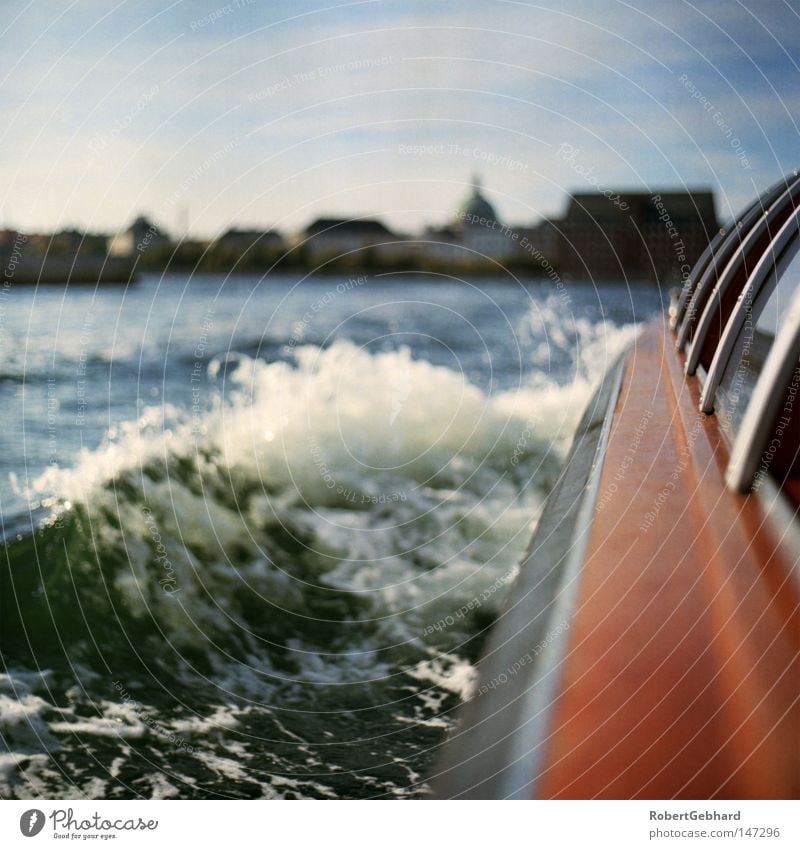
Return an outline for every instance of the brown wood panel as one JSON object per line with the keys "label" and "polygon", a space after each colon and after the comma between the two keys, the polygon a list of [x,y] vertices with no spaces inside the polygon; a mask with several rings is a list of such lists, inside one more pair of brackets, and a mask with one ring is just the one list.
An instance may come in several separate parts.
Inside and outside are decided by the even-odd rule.
{"label": "brown wood panel", "polygon": [[698,413],[699,388],[694,378],[687,380],[665,321],[646,328],[629,360],[602,475],[599,507],[595,516],[553,724],[537,795],[544,798],[797,798],[800,793],[800,713],[798,709],[800,625],[797,581],[765,518],[759,497],[734,495],[725,489],[723,477],[728,451],[714,417]]}

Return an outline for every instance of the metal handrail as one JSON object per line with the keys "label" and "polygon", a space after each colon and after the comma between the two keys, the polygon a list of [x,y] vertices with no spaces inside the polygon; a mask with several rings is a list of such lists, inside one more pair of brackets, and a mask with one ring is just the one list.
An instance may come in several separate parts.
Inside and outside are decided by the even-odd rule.
{"label": "metal handrail", "polygon": [[694,290],[687,306],[683,320],[677,331],[677,347],[680,352],[684,350],[695,325],[699,308],[704,307],[707,297],[717,280],[717,268],[725,267],[749,231],[772,204],[799,176],[794,171],[792,179],[784,178],[758,197],[745,211],[731,228],[713,257]]}
{"label": "metal handrail", "polygon": [[724,297],[749,259],[755,246],[781,218],[800,196],[800,178],[798,176],[768,209],[763,216],[750,230],[741,242],[718,279],[706,303],[697,325],[696,331],[687,352],[686,369],[687,376],[695,373],[708,335],[713,325]]}
{"label": "metal handrail", "polygon": [[747,316],[750,307],[789,245],[800,231],[800,209],[797,209],[784,223],[756,265],[739,297],[737,305],[726,325],[708,370],[701,394],[700,407],[702,412],[709,414],[714,410],[715,396]]}
{"label": "metal handrail", "polygon": [[768,455],[771,449],[766,442],[774,433],[778,414],[788,404],[784,394],[800,360],[800,288],[795,293],[789,310],[772,345],[744,415],[741,426],[734,442],[725,478],[728,487],[738,492],[747,492],[753,485],[757,474],[768,470],[770,459]]}
{"label": "metal handrail", "polygon": [[729,232],[729,228],[721,228],[718,233],[714,236],[696,262],[682,288],[677,303],[674,316],[669,320],[671,329],[676,330],[683,320],[686,312],[687,307],[696,286],[709,264],[722,241]]}

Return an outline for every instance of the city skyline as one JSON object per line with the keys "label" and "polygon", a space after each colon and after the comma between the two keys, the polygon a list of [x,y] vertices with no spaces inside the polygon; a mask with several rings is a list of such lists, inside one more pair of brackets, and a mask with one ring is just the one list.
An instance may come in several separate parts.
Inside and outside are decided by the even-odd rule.
{"label": "city skyline", "polygon": [[26,231],[78,228],[113,233],[142,211],[173,233],[186,227],[191,237],[210,237],[236,224],[294,231],[320,215],[371,215],[404,233],[447,221],[478,171],[503,221],[535,221],[560,213],[566,194],[596,189],[636,190],[708,187],[717,195],[721,219],[793,166],[797,68],[787,48],[800,32],[800,19],[788,6],[761,3],[752,11],[737,3],[611,5],[599,12],[583,1],[552,11],[518,2],[441,4],[382,2],[311,4],[299,14],[291,4],[240,0],[167,5],[121,3],[113,7],[87,0],[53,12],[31,3],[6,25],[4,79],[2,224]]}

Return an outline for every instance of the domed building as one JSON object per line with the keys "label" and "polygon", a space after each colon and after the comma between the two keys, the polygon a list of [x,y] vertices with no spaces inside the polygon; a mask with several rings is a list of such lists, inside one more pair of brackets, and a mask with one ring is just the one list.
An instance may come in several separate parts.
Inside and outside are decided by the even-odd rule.
{"label": "domed building", "polygon": [[491,226],[499,223],[493,206],[482,193],[480,176],[473,176],[472,192],[466,200],[460,206],[457,217],[457,221],[472,226]]}
{"label": "domed building", "polygon": [[461,243],[466,249],[480,255],[477,259],[488,258],[501,261],[509,259],[518,252],[513,237],[512,230],[501,223],[493,206],[483,193],[480,177],[476,175],[473,180],[471,193],[460,206],[453,226],[459,234]]}
{"label": "domed building", "polygon": [[473,179],[471,192],[460,205],[450,224],[443,227],[427,228],[425,235],[430,241],[426,247],[425,253],[432,258],[442,261],[482,265],[492,261],[501,262],[519,257],[520,253],[513,229],[501,223],[493,205],[483,193],[480,177],[476,175]]}

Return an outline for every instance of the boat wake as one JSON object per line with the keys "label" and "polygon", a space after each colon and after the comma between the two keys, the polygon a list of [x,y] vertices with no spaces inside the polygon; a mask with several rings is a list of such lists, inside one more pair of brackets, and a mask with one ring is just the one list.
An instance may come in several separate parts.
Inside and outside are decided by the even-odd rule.
{"label": "boat wake", "polygon": [[588,324],[582,342],[562,341],[578,353],[575,370],[563,383],[539,378],[504,392],[480,389],[458,372],[414,358],[408,349],[371,353],[346,342],[297,348],[286,361],[267,363],[243,355],[215,358],[208,368],[213,394],[199,381],[191,410],[151,407],[138,419],[111,433],[99,449],[82,453],[71,468],[48,469],[24,495],[48,515],[36,533],[9,542],[2,577],[2,641],[5,675],[0,678],[0,795],[7,797],[57,796],[156,797],[338,797],[425,794],[424,779],[455,707],[471,688],[475,657],[502,601],[594,381],[612,354],[632,337],[634,327],[616,329],[612,345]]}

